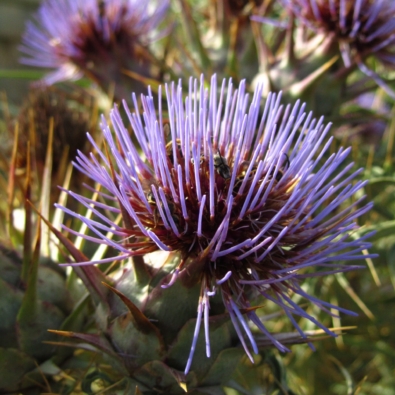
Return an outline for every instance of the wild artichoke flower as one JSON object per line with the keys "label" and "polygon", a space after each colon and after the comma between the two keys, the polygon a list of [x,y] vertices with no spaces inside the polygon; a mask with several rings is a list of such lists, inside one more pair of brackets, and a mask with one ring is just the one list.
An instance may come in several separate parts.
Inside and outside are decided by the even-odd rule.
{"label": "wild artichoke flower", "polygon": [[121,69],[130,69],[145,75],[147,68],[147,60],[150,56],[146,48],[149,43],[160,36],[154,32],[165,15],[169,4],[168,0],[148,3],[135,0],[113,0],[109,1],[93,0],[45,0],[35,16],[35,23],[28,21],[23,38],[23,45],[19,48],[26,56],[21,59],[22,63],[34,66],[55,69],[44,78],[44,83],[51,84],[61,81],[80,78],[86,75],[106,87],[110,81],[117,82],[122,78]]}
{"label": "wild artichoke flower", "polygon": [[[284,108],[280,103],[281,95],[270,94],[261,113],[262,86],[258,86],[250,103],[244,80],[236,90],[231,80],[224,80],[219,93],[215,75],[207,89],[203,80],[190,79],[187,97],[184,102],[181,83],[165,85],[167,108],[164,112],[160,89],[157,110],[150,88],[147,96],[141,96],[142,114],[133,93],[134,113],[123,103],[133,131],[133,141],[116,106],[110,114],[114,135],[103,116],[102,125],[106,147],[102,149],[88,136],[97,153],[88,157],[80,153],[73,165],[105,189],[98,192],[103,199],[98,202],[72,192],[67,192],[93,212],[94,218],[86,218],[59,205],[67,213],[85,223],[93,233],[81,236],[93,242],[109,245],[119,251],[119,256],[74,264],[88,265],[119,260],[160,250],[178,253],[181,261],[163,288],[171,287],[180,276],[189,276],[192,284],[200,283],[200,296],[197,305],[196,328],[185,372],[189,371],[202,321],[204,326],[207,356],[210,356],[210,334],[208,325],[210,313],[210,297],[220,294],[242,345],[252,361],[251,348],[257,354],[258,348],[249,324],[250,320],[280,351],[288,351],[266,328],[259,318],[254,307],[263,298],[276,304],[285,312],[302,337],[306,337],[293,316],[305,317],[331,335],[335,335],[292,300],[291,293],[297,294],[326,311],[330,308],[346,313],[350,312],[307,294],[301,286],[302,279],[353,269],[340,262],[362,258],[361,251],[370,246],[364,239],[353,239],[350,234],[358,228],[355,219],[369,210],[372,204],[361,206],[362,197],[343,207],[344,203],[364,187],[365,181],[353,181],[362,170],[349,174],[352,164],[341,167],[350,150],[341,148],[334,155],[326,155],[332,139],[324,141],[331,125],[324,126],[323,117],[316,121],[300,102]],[[122,214],[123,225],[116,225],[105,213]],[[64,227],[73,234],[81,235],[72,229]],[[325,156],[324,165],[319,165]]]}
{"label": "wild artichoke flower", "polygon": [[[365,61],[368,57],[373,56],[385,65],[393,68],[395,64],[395,3],[387,1],[363,0],[284,0],[290,4],[298,19],[301,23],[316,32],[332,38],[338,43],[341,55],[346,67],[358,66],[362,72],[375,80],[378,84],[388,91],[390,89],[378,75],[366,66]],[[391,95],[395,95],[391,90]]]}

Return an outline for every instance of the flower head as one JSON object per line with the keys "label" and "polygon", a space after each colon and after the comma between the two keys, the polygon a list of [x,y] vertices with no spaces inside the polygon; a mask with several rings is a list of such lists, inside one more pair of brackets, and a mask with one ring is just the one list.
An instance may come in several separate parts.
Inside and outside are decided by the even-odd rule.
{"label": "flower head", "polygon": [[395,3],[388,1],[378,0],[297,0],[291,1],[285,0],[292,8],[301,23],[315,31],[334,38],[338,43],[343,60],[346,67],[357,65],[364,72],[385,88],[384,82],[371,70],[367,68],[364,62],[368,57],[373,56],[384,64],[393,67],[395,63]]}
{"label": "flower head", "polygon": [[[326,311],[330,308],[345,311],[305,293],[300,284],[303,279],[348,270],[353,267],[339,264],[344,261],[361,258],[361,251],[370,246],[362,239],[353,239],[349,234],[358,228],[354,220],[370,209],[371,205],[360,206],[360,199],[343,208],[344,203],[366,184],[361,181],[350,184],[362,170],[349,174],[352,164],[340,168],[350,150],[341,148],[319,165],[326,155],[332,139],[325,141],[329,127],[305,112],[305,106],[298,103],[284,108],[280,103],[281,95],[270,94],[261,113],[262,86],[258,87],[250,103],[243,81],[236,90],[231,81],[224,80],[219,92],[215,75],[209,88],[205,88],[203,77],[200,82],[191,78],[185,102],[181,85],[166,85],[167,111],[163,111],[160,91],[157,111],[152,93],[141,97],[142,115],[134,95],[134,113],[124,104],[125,110],[133,130],[133,141],[123,123],[119,111],[115,106],[110,116],[115,134],[103,119],[102,127],[107,147],[103,152],[88,134],[98,154],[89,158],[81,153],[73,165],[107,190],[98,192],[109,203],[98,203],[69,191],[71,195],[92,211],[96,217],[90,220],[64,208],[68,213],[84,222],[96,237],[82,235],[92,241],[109,245],[120,252],[118,260],[159,250],[172,251],[179,254],[181,259],[169,282],[162,284],[164,288],[171,286],[183,272],[201,284],[197,324],[186,372],[190,366],[202,319],[205,327],[207,352],[210,356],[208,321],[211,297],[219,292],[246,353],[252,359],[246,337],[255,353],[258,349],[247,320],[251,321],[282,351],[288,350],[270,334],[251,307],[255,299],[261,297],[273,302],[282,308],[300,333],[305,336],[292,315],[304,316],[329,333],[334,334],[308,314],[291,299],[290,293],[296,293]],[[104,211],[122,214],[123,225],[117,225],[105,215]],[[75,265],[108,262],[104,260],[81,263]],[[73,234],[80,234],[67,228]]]}
{"label": "flower head", "polygon": [[103,79],[106,72],[112,76],[113,71],[109,65],[116,64],[119,69],[129,67],[131,63],[144,62],[145,50],[146,45],[155,38],[152,34],[163,18],[168,7],[168,0],[148,3],[136,0],[45,0],[35,17],[36,23],[28,22],[23,38],[23,44],[20,49],[26,56],[21,59],[22,63],[56,70],[49,74],[43,80],[48,84],[70,79],[77,79],[86,74],[97,80]]}

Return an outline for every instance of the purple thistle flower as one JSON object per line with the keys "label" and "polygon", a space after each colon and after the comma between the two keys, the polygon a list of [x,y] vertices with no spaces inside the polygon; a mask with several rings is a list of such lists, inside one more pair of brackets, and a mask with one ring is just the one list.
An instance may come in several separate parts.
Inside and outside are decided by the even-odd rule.
{"label": "purple thistle flower", "polygon": [[365,61],[368,57],[373,56],[385,65],[391,68],[395,67],[395,3],[391,1],[379,0],[283,0],[289,4],[301,23],[318,33],[322,33],[338,42],[341,55],[346,67],[358,66],[361,71],[370,77],[394,98],[395,94],[377,74],[366,66]]}
{"label": "purple thistle flower", "polygon": [[130,0],[45,0],[35,16],[35,23],[28,21],[20,49],[26,56],[21,59],[22,63],[34,66],[56,69],[44,78],[45,84],[52,84],[60,81],[81,78],[84,73],[100,83],[107,73],[112,77],[123,68],[130,68],[136,63],[147,63],[146,46],[160,35],[153,33],[165,15],[169,5],[169,0],[147,3],[142,1]]}
{"label": "purple thistle flower", "polygon": [[[319,165],[328,152],[332,139],[325,140],[330,127],[305,112],[305,106],[298,101],[292,106],[281,106],[281,94],[268,94],[262,114],[261,109],[262,85],[257,88],[250,103],[244,80],[236,90],[231,81],[224,80],[218,92],[216,77],[212,76],[210,88],[205,88],[204,80],[190,79],[187,98],[183,99],[181,83],[166,85],[167,110],[163,110],[160,90],[157,111],[150,88],[147,96],[141,96],[143,114],[133,93],[134,113],[123,103],[133,131],[133,142],[116,106],[110,114],[114,135],[103,116],[102,127],[107,147],[104,152],[87,134],[97,153],[89,158],[80,152],[74,166],[107,190],[98,192],[103,198],[99,203],[70,191],[67,192],[95,214],[95,219],[88,219],[59,205],[67,213],[85,223],[95,236],[86,236],[64,226],[70,232],[94,242],[111,246],[120,252],[120,256],[73,265],[87,265],[114,261],[159,250],[172,251],[180,255],[181,262],[163,288],[170,287],[184,271],[201,283],[195,334],[185,372],[189,371],[201,324],[204,321],[208,357],[210,353],[208,321],[211,297],[219,292],[247,355],[252,360],[250,348],[257,354],[258,348],[248,322],[252,322],[280,351],[289,351],[266,329],[250,303],[261,296],[281,307],[302,336],[306,337],[293,315],[307,318],[330,335],[336,336],[291,299],[290,293],[295,293],[329,313],[331,308],[349,314],[353,313],[306,294],[300,284],[303,279],[355,269],[340,262],[361,259],[363,250],[369,247],[366,237],[354,240],[350,234],[358,229],[355,220],[371,208],[371,203],[360,207],[361,197],[344,206],[367,182],[353,180],[361,173],[362,168],[348,175],[353,164],[341,167],[351,149],[341,148],[327,158],[324,164]],[[122,215],[124,225],[117,225],[105,215],[105,211]],[[165,112],[169,121],[164,123]]]}

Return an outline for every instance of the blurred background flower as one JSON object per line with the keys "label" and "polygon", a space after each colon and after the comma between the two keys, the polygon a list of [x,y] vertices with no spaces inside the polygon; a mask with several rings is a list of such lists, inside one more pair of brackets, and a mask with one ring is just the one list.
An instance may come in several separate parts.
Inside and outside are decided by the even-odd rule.
{"label": "blurred background flower", "polygon": [[367,67],[366,63],[371,55],[391,69],[395,66],[395,3],[383,1],[359,0],[296,0],[287,2],[298,20],[306,29],[306,34],[311,36],[319,34],[329,40],[328,47],[333,43],[339,50],[347,70],[343,72],[350,73],[357,65],[360,70],[373,79],[393,97],[395,97],[394,92],[377,73]]}
{"label": "blurred background flower", "polygon": [[61,81],[78,79],[85,76],[98,83],[104,90],[115,89],[115,97],[126,98],[131,87],[137,90],[139,84],[135,77],[132,84],[130,77],[126,77],[125,71],[131,71],[136,78],[150,77],[155,61],[148,48],[149,43],[159,38],[161,33],[158,29],[160,23],[166,15],[169,5],[168,1],[147,4],[136,0],[85,0],[45,0],[35,16],[35,21],[27,23],[20,50],[26,55],[20,60],[25,64],[52,69],[56,69],[44,76],[43,82],[50,84]]}

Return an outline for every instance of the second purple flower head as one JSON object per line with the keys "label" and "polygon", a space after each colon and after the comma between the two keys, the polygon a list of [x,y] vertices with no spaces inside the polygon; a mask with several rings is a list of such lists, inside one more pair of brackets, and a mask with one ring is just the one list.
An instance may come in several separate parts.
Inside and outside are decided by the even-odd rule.
{"label": "second purple flower head", "polygon": [[25,55],[20,61],[25,64],[54,70],[44,77],[45,84],[51,84],[61,81],[80,78],[86,75],[107,88],[110,83],[118,83],[123,77],[121,73],[125,69],[143,74],[147,73],[149,54],[147,50],[147,45],[160,36],[158,26],[165,16],[169,6],[169,0],[148,2],[133,0],[45,0],[35,16],[35,21],[27,23],[22,45],[20,49]]}

